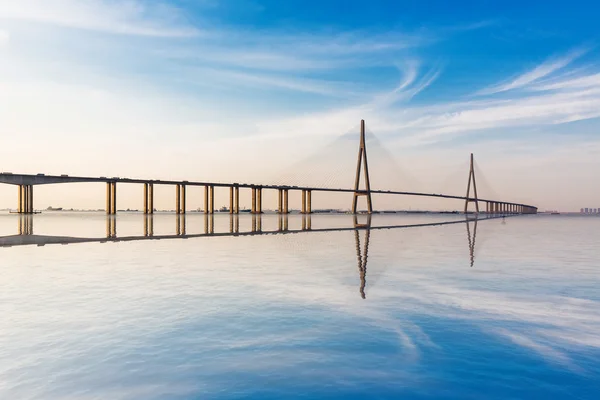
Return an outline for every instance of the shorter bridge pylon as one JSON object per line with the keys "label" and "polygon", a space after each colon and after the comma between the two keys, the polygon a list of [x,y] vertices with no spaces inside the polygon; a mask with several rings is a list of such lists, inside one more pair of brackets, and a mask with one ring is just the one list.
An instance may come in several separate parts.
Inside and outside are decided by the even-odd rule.
{"label": "shorter bridge pylon", "polygon": [[[359,196],[366,196],[367,200],[367,211],[370,215],[373,212],[372,205],[371,193],[366,150],[365,129],[365,121],[361,119],[361,126],[360,141],[357,165],[353,200],[352,211],[355,215],[357,213],[358,199]],[[364,161],[364,164],[365,190],[359,190],[360,182],[361,166]]]}
{"label": "shorter bridge pylon", "polygon": [[[479,214],[479,208],[477,191],[476,184],[474,168],[474,157],[472,152],[470,158],[470,167],[469,176],[466,195],[464,209],[464,213],[467,214],[468,208],[469,203],[474,202],[475,204],[476,213]],[[472,199],[470,196],[471,181],[473,184],[474,197]]]}

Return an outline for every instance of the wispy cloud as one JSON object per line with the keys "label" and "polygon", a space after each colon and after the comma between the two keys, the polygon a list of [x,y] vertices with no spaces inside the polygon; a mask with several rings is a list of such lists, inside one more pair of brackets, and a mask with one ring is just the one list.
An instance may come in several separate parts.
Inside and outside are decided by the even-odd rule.
{"label": "wispy cloud", "polygon": [[520,88],[537,81],[571,64],[572,62],[586,53],[589,49],[579,48],[581,49],[576,49],[563,56],[549,59],[540,65],[508,82],[502,83],[480,91],[479,94],[494,94]]}
{"label": "wispy cloud", "polygon": [[137,0],[116,1],[110,0],[0,0],[0,19],[9,19],[36,22],[72,28],[91,30],[120,34],[169,37],[178,37],[193,36],[199,34],[199,30],[189,24],[180,10],[162,1],[152,2],[144,2]]}

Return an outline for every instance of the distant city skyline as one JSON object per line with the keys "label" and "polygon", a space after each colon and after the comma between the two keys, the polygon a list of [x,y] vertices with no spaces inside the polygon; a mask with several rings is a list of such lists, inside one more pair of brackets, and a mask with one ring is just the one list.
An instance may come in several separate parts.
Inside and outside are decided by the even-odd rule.
{"label": "distant city skyline", "polygon": [[[506,200],[538,205],[540,210],[575,211],[600,202],[600,67],[596,5],[555,2],[540,4],[507,1],[502,3],[466,2],[462,8],[441,0],[423,4],[382,1],[368,3],[248,1],[227,2],[76,0],[0,0],[0,129],[3,141],[0,151],[0,170],[13,172],[268,183],[289,172],[297,162],[319,155],[300,179],[318,181],[333,174],[334,184],[345,185],[352,181],[357,142],[341,144],[335,141],[343,134],[358,135],[358,123],[363,118],[374,135],[368,145],[373,155],[372,180],[383,189],[423,190],[465,195],[469,153],[475,153],[482,197],[496,195]],[[36,188],[35,207],[103,208],[104,202],[102,185]],[[460,209],[460,204],[416,199],[391,201],[375,198],[375,208]],[[126,185],[119,189],[119,208],[140,208],[140,187]],[[15,207],[16,188],[0,184],[0,208]],[[315,199],[316,208],[350,207],[347,196]],[[169,208],[174,194],[168,187],[157,189],[157,208]],[[190,209],[201,206],[201,194],[190,192]],[[226,193],[217,193],[216,205],[226,205]],[[329,158],[324,150],[331,142],[337,143]],[[275,196],[268,196],[264,207],[273,208]],[[249,194],[240,203],[249,205]]]}

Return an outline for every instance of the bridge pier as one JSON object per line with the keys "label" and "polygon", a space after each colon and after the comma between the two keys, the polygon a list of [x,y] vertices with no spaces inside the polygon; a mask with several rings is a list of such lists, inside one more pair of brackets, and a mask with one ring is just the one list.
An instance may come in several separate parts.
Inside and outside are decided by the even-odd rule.
{"label": "bridge pier", "polygon": [[239,186],[235,186],[234,188],[235,196],[235,204],[234,206],[235,210],[235,214],[239,214]]}
{"label": "bridge pier", "polygon": [[302,190],[302,214],[309,214],[312,212],[311,199],[311,192],[313,191],[309,190],[305,189],[306,190]]}
{"label": "bridge pier", "polygon": [[176,214],[185,214],[186,212],[186,185],[182,184],[177,184],[176,187]]}
{"label": "bridge pier", "polygon": [[257,188],[253,187],[251,189],[251,213],[254,214],[256,213],[256,189]]}
{"label": "bridge pier", "polygon": [[19,185],[18,190],[18,203],[17,212],[20,214],[33,214],[34,210],[33,205],[33,185]]}
{"label": "bridge pier", "polygon": [[283,191],[282,189],[278,189],[278,213],[281,214],[283,213]]}
{"label": "bridge pier", "polygon": [[209,185],[210,193],[210,213],[213,214],[214,212],[214,187],[212,184],[210,187]]}
{"label": "bridge pier", "polygon": [[116,182],[107,182],[107,192],[106,209],[106,213],[109,215],[114,215],[116,214],[117,206],[117,199]]}
{"label": "bridge pier", "polygon": [[[257,190],[256,195],[257,193],[257,210],[256,210],[258,214],[262,214],[262,187],[258,187]],[[260,224],[260,221],[259,222]]]}
{"label": "bridge pier", "polygon": [[302,200],[302,206],[301,213],[304,214],[306,213],[306,190],[302,190],[301,192]]}
{"label": "bridge pier", "polygon": [[206,185],[204,187],[204,213],[207,214],[209,213],[209,187],[210,186]]}
{"label": "bridge pier", "polygon": [[232,214],[234,213],[234,188],[232,185],[230,188],[230,192],[229,213]]}
{"label": "bridge pier", "polygon": [[153,214],[154,210],[153,203],[153,184],[151,183],[144,183],[144,214],[148,215],[149,214]]}
{"label": "bridge pier", "polygon": [[289,189],[284,189],[283,192],[283,212],[284,214],[288,214],[289,212]]}

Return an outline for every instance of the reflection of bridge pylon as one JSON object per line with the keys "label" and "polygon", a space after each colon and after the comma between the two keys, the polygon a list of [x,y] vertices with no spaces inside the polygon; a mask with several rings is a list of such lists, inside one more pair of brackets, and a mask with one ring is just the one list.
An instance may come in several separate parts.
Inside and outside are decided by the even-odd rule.
{"label": "reflection of bridge pylon", "polygon": [[[367,158],[365,134],[365,124],[364,120],[361,120],[361,125],[360,142],[357,165],[352,210],[355,215],[357,213],[358,199],[359,196],[366,196],[367,200],[367,211],[370,215],[373,212],[372,205],[371,193]],[[361,164],[364,163],[365,190],[359,190],[360,182]]]}
{"label": "reflection of bridge pylon", "polygon": [[477,228],[478,219],[477,218],[473,219],[474,224],[473,227],[473,235],[471,235],[470,225],[470,221],[468,218],[466,221],[466,227],[467,231],[469,248],[470,256],[470,266],[473,267],[474,265],[474,257],[476,240]]}
{"label": "reflection of bridge pylon", "polygon": [[363,224],[359,224],[357,220],[357,216],[355,214],[354,219],[354,224],[355,228],[366,228],[365,233],[364,246],[361,250],[360,236],[359,229],[355,229],[355,240],[356,244],[357,260],[360,278],[360,288],[359,290],[362,298],[366,299],[365,289],[366,285],[366,280],[367,264],[369,244],[370,236],[370,231],[371,217],[369,214],[367,222]]}
{"label": "reflection of bridge pylon", "polygon": [[[474,169],[474,160],[473,153],[471,153],[470,158],[470,167],[468,183],[466,196],[465,200],[464,213],[466,214],[468,211],[468,207],[469,203],[474,202],[475,204],[476,212],[478,215],[479,210],[477,190]],[[473,182],[474,198],[470,198],[471,181]]]}

